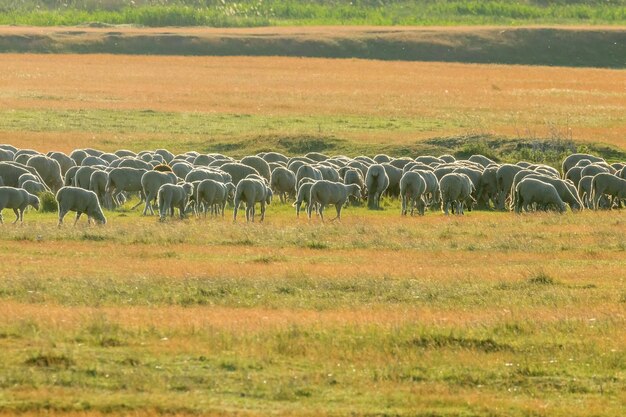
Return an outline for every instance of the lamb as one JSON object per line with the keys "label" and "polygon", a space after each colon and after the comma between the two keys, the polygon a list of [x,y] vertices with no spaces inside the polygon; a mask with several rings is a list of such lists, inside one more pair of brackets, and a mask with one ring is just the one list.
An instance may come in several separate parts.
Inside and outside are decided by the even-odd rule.
{"label": "lamb", "polygon": [[316,204],[319,204],[319,215],[324,222],[323,211],[325,206],[331,204],[335,205],[337,216],[330,221],[337,220],[341,221],[341,211],[349,196],[360,198],[361,190],[359,186],[355,184],[351,184],[347,185],[343,184],[324,180],[320,180],[312,184],[310,191],[310,195],[307,210],[308,218],[311,219],[313,208]]}
{"label": "lamb", "polygon": [[168,214],[173,218],[174,212],[174,208],[178,208],[180,217],[182,220],[185,216],[185,208],[190,195],[191,196],[193,192],[193,185],[189,183],[184,183],[180,185],[167,183],[162,185],[159,189],[157,195],[159,204],[160,216],[160,220],[164,221]]}
{"label": "lamb", "polygon": [[[600,173],[593,177],[591,185],[591,200],[595,211],[599,208],[599,202],[602,196],[606,194],[612,197],[614,202],[615,199],[620,200],[626,198],[626,180],[618,177],[609,173]],[[613,203],[608,206],[612,207]]]}
{"label": "lamb", "polygon": [[103,213],[96,194],[92,191],[83,189],[78,187],[66,186],[57,191],[56,198],[59,209],[59,228],[63,223],[63,219],[69,211],[75,211],[77,214],[74,224],[75,226],[83,213],[87,214],[88,218],[88,224],[91,224],[92,219],[102,224],[106,224],[106,219]]}
{"label": "lamb", "polygon": [[554,205],[562,213],[566,211],[565,203],[563,202],[554,186],[540,180],[531,178],[525,178],[517,184],[513,198],[515,212],[520,213],[523,207],[524,211],[528,211],[531,204],[536,203],[537,205],[544,206]]}
{"label": "lamb", "polygon": [[460,215],[464,214],[463,208],[464,202],[469,201],[471,205],[475,201],[471,195],[473,191],[473,184],[468,176],[462,173],[451,173],[443,176],[439,183],[442,202],[442,208],[445,214],[448,215],[450,206],[454,201],[456,204],[456,214]]}
{"label": "lamb", "polygon": [[272,171],[270,181],[270,186],[273,192],[279,195],[281,203],[285,203],[287,201],[287,197],[291,197],[295,196],[296,188],[296,175],[288,169],[284,167],[277,167]]}
{"label": "lamb", "polygon": [[151,215],[155,214],[151,204],[157,199],[158,192],[161,186],[165,184],[177,184],[177,176],[172,172],[148,171],[141,176],[141,184],[144,196],[145,196],[145,206],[142,215],[146,215],[149,210]]}
{"label": "lamb", "polygon": [[380,164],[373,164],[367,169],[366,178],[366,186],[368,194],[368,209],[380,209],[380,199],[390,183],[385,168]]}
{"label": "lamb", "polygon": [[210,179],[206,179],[199,183],[195,192],[195,200],[197,205],[202,203],[204,206],[204,217],[206,218],[208,209],[211,208],[211,214],[216,215],[221,212],[223,218],[224,216],[225,206],[228,200],[233,197],[235,190],[235,185],[231,182],[224,184],[218,181]]}
{"label": "lamb", "polygon": [[424,209],[426,204],[424,198],[424,194],[426,190],[426,183],[420,173],[412,171],[408,171],[403,175],[400,181],[400,194],[402,201],[401,213],[404,217],[407,213],[407,206],[410,201],[411,213],[413,217],[415,208],[417,206],[419,215],[424,215]]}
{"label": "lamb", "polygon": [[261,216],[260,221],[263,221],[265,216],[266,204],[269,205],[271,203],[272,195],[270,188],[266,186],[263,182],[257,179],[249,178],[245,178],[237,183],[234,200],[234,208],[233,221],[236,221],[236,219],[238,208],[241,202],[245,200],[246,206],[246,220],[254,222],[255,208],[255,203],[259,202],[261,206]]}
{"label": "lamb", "polygon": [[23,214],[25,210],[29,205],[33,207],[37,210],[39,210],[40,204],[39,198],[36,196],[23,189],[16,188],[12,187],[0,186],[0,224],[3,224],[4,220],[2,214],[2,210],[6,208],[14,209],[13,210],[16,216],[16,218],[13,224],[18,222],[23,223]]}

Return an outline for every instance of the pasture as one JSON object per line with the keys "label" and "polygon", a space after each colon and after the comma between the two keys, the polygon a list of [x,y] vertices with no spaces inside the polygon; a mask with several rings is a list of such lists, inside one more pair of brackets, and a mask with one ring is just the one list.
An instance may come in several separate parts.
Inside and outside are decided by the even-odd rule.
{"label": "pasture", "polygon": [[[623,210],[522,214],[475,211],[451,219],[434,210],[423,217],[401,217],[398,201],[384,200],[382,212],[351,207],[344,210],[341,224],[296,219],[292,206],[274,201],[263,224],[232,223],[232,218],[172,220],[162,223],[129,210],[133,201],[108,215],[105,227],[56,226],[56,213],[26,212],[24,227],[0,226],[0,414],[49,415],[239,415],[558,416],[621,415],[626,399],[626,285],[626,217]],[[0,55],[0,142],[43,151],[91,147],[109,151],[121,148],[217,151],[237,156],[263,151],[390,154],[486,152],[505,161],[526,158],[556,163],[564,150],[598,148],[621,160],[626,146],[626,75],[614,70],[273,58],[145,57],[90,55]]]}

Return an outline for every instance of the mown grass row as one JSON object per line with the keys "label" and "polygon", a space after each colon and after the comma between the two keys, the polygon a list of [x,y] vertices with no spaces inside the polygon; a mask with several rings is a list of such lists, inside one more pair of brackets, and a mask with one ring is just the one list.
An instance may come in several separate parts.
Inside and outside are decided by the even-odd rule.
{"label": "mown grass row", "polygon": [[518,2],[507,0],[437,1],[338,1],[268,0],[219,1],[183,0],[165,3],[155,0],[140,1],[120,0],[95,1],[91,0],[60,1],[42,0],[30,0],[22,2],[13,2],[5,6],[0,18],[0,24],[16,24],[42,26],[73,25],[95,22],[111,24],[133,24],[147,26],[193,26],[242,27],[284,25],[331,25],[338,24],[361,25],[475,25],[494,24],[515,25],[533,23],[568,24],[623,24],[626,20],[626,8],[623,0],[569,2],[565,1],[553,2],[534,1]]}

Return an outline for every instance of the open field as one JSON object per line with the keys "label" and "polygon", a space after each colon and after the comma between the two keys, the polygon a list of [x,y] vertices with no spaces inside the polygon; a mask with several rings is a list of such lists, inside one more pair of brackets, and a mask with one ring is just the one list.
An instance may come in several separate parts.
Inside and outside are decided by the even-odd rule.
{"label": "open field", "polygon": [[96,415],[101,412],[192,413],[259,415],[421,415],[558,416],[619,415],[623,409],[626,382],[625,325],[626,218],[622,212],[522,215],[474,212],[460,219],[429,213],[424,218],[400,218],[397,204],[389,202],[384,213],[348,208],[340,225],[296,220],[290,206],[270,206],[266,224],[234,225],[228,219],[172,221],[165,224],[127,212],[108,214],[109,223],[103,228],[56,228],[54,214],[27,213],[25,227],[4,226],[0,238],[0,304],[0,408],[6,412],[46,410]]}
{"label": "open field", "polygon": [[[599,152],[611,159],[626,159],[626,72],[618,70],[349,60],[243,57],[175,57],[96,55],[24,55],[0,54],[0,141],[43,151],[72,149],[89,146],[106,150],[166,147],[176,152],[194,149],[202,152],[217,151],[238,155],[274,150],[295,154],[312,150],[350,154],[387,152],[396,156],[414,153],[479,152],[510,160],[529,159],[557,163],[565,152],[601,144]],[[537,145],[547,140],[562,147],[553,151]]]}
{"label": "open field", "polygon": [[[621,416],[626,398],[626,215],[624,211],[517,215],[474,211],[461,218],[447,218],[435,211],[420,218],[400,218],[398,202],[385,200],[383,212],[347,207],[342,223],[296,220],[291,205],[271,204],[264,224],[233,224],[229,218],[159,222],[124,208],[107,214],[105,227],[56,227],[55,213],[26,212],[24,227],[0,226],[0,415],[124,415],[443,416]],[[556,164],[565,152],[590,149],[613,160],[626,158],[626,74],[620,70],[286,58],[2,54],[0,66],[0,142],[45,151],[92,147],[106,150],[166,147],[172,151],[217,151],[237,156],[270,149],[297,155],[314,149],[328,153],[409,155],[452,152],[460,156],[478,152],[504,160],[528,159]]]}

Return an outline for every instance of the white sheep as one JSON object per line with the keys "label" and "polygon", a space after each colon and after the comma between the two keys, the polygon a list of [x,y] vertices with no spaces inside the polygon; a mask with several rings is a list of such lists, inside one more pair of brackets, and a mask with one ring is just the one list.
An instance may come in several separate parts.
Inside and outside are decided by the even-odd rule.
{"label": "white sheep", "polygon": [[[626,198],[626,180],[609,173],[599,173],[593,177],[591,185],[591,198],[594,210],[598,210],[600,200],[604,194],[612,197],[613,201],[624,199]],[[613,204],[612,203],[608,206],[611,208]]]}
{"label": "white sheep", "polygon": [[26,208],[30,205],[38,211],[40,202],[38,197],[23,189],[16,188],[12,187],[0,186],[0,224],[3,224],[2,210],[6,208],[13,209],[17,219],[12,223],[14,224],[18,222],[23,223],[23,214]]}
{"label": "white sheep", "polygon": [[400,188],[401,206],[401,215],[406,215],[408,203],[410,203],[411,216],[413,216],[416,206],[420,215],[424,215],[424,210],[426,203],[424,199],[424,194],[426,191],[426,183],[420,172],[409,171],[404,174],[401,179],[399,184]]}
{"label": "white sheep", "polygon": [[463,206],[465,202],[471,204],[476,202],[471,195],[473,191],[473,184],[468,176],[462,173],[450,173],[443,176],[439,182],[442,203],[442,208],[445,214],[448,215],[451,204],[455,202],[456,208],[455,212],[458,216],[464,214]]}
{"label": "white sheep", "polygon": [[258,201],[261,206],[261,216],[260,221],[263,221],[265,216],[266,206],[271,203],[272,195],[271,189],[263,182],[257,179],[249,178],[244,178],[237,184],[234,199],[234,206],[233,221],[236,221],[238,207],[242,201],[246,203],[246,220],[254,222],[255,209],[255,205]]}
{"label": "white sheep", "polygon": [[234,197],[235,187],[233,183],[231,182],[224,184],[218,181],[210,179],[206,179],[199,183],[195,191],[195,197],[196,205],[203,204],[204,208],[203,212],[205,218],[210,207],[212,215],[218,215],[220,212],[224,218],[225,206],[228,200]]}
{"label": "white sheep", "polygon": [[389,185],[389,179],[383,165],[379,164],[372,164],[367,170],[365,180],[368,196],[368,208],[373,209],[380,209],[380,200],[383,194]]}
{"label": "white sheep", "polygon": [[60,227],[66,214],[70,211],[77,212],[74,226],[84,212],[88,217],[88,222],[90,225],[92,219],[102,224],[106,224],[106,219],[103,213],[97,197],[93,191],[87,190],[78,187],[66,186],[60,189],[56,194],[56,198],[58,205],[58,210],[59,219],[58,226]]}
{"label": "white sheep", "polygon": [[288,197],[295,196],[296,188],[296,175],[291,171],[285,167],[277,167],[272,171],[270,181],[270,186],[274,193],[279,195],[280,200],[283,204],[286,202]]}
{"label": "white sheep", "polygon": [[157,195],[158,197],[160,216],[160,220],[164,221],[168,214],[173,217],[175,208],[178,208],[180,217],[182,220],[185,216],[185,209],[189,196],[191,196],[193,192],[193,185],[189,183],[184,183],[180,185],[167,183],[160,187]]}
{"label": "white sheep", "polygon": [[565,204],[560,197],[556,189],[553,185],[547,183],[533,178],[524,178],[517,184],[513,198],[513,202],[516,213],[520,213],[522,208],[527,212],[531,204],[536,204],[540,207],[546,207],[550,205],[555,206],[561,212],[565,212],[566,208]]}
{"label": "white sheep", "polygon": [[[305,209],[308,205],[310,195],[310,191],[312,184],[316,182],[310,178],[306,178],[301,181],[298,190],[296,197],[296,201],[291,205],[296,208],[296,215],[299,219],[299,214],[303,203],[306,203]],[[317,206],[316,211],[317,213]]]}
{"label": "white sheep", "polygon": [[165,184],[177,184],[177,176],[172,172],[161,172],[152,170],[144,173],[141,178],[141,184],[145,198],[145,206],[142,215],[146,216],[149,210],[151,215],[155,215],[152,205],[154,201],[156,201],[160,187]]}
{"label": "white sheep", "polygon": [[111,196],[115,204],[122,205],[118,195],[122,192],[139,192],[141,196],[140,201],[131,209],[134,209],[140,205],[143,201],[144,197],[141,179],[143,175],[148,170],[125,167],[121,167],[110,170],[107,185],[107,191]]}
{"label": "white sheep", "polygon": [[337,214],[335,218],[331,220],[340,220],[342,207],[346,204],[349,196],[359,199],[361,195],[361,188],[356,184],[352,184],[346,185],[341,183],[328,181],[324,180],[320,180],[312,184],[310,191],[309,201],[307,209],[308,218],[311,219],[312,211],[317,203],[319,206],[319,215],[324,222],[323,211],[326,206],[331,204],[335,206]]}

